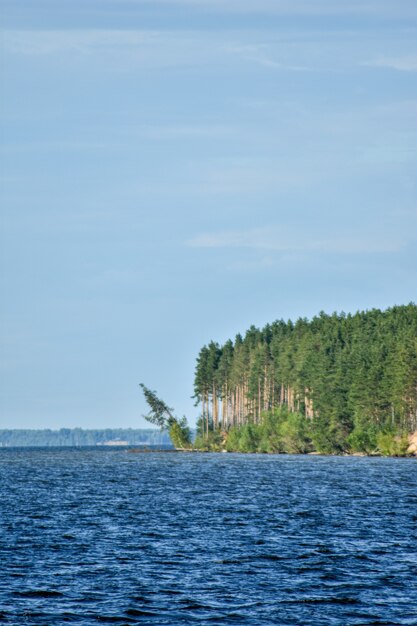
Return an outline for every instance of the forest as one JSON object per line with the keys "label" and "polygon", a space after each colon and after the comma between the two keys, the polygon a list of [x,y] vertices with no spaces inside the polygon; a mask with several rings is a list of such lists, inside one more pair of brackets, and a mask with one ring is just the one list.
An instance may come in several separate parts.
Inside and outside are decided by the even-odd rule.
{"label": "forest", "polygon": [[295,322],[278,320],[261,329],[251,326],[244,335],[239,334],[220,345],[215,340],[202,347],[197,359],[194,385],[196,402],[201,408],[195,445],[199,449],[221,449],[246,452],[278,452],[361,453],[404,454],[408,445],[408,434],[417,430],[417,306],[411,303],[383,310],[374,309],[353,314],[326,314],[322,312],[310,320],[303,318]]}

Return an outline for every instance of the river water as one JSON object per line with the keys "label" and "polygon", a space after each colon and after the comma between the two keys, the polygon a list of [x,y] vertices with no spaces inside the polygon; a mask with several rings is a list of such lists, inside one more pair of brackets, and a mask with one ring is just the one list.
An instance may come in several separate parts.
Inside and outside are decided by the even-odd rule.
{"label": "river water", "polygon": [[135,624],[334,625],[417,625],[417,459],[181,453],[132,454],[120,449],[0,449],[0,623],[22,625],[100,624]]}

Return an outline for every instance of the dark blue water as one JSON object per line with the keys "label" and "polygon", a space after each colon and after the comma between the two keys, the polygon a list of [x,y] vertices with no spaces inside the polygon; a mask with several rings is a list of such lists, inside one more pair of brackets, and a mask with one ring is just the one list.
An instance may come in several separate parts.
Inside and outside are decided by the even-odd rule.
{"label": "dark blue water", "polygon": [[167,453],[129,454],[122,450],[4,450],[0,450],[0,623],[20,625],[95,624],[248,624],[313,625],[417,624],[417,460],[407,459]]}

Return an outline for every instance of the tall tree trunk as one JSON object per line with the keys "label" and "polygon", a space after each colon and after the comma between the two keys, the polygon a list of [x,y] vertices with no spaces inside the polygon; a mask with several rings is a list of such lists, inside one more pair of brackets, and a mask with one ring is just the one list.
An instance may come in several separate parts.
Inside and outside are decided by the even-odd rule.
{"label": "tall tree trunk", "polygon": [[260,423],[261,409],[261,381],[259,376],[258,378],[258,398],[257,417],[257,423]]}
{"label": "tall tree trunk", "polygon": [[311,400],[310,395],[310,390],[307,388],[305,388],[305,395],[304,399],[305,405],[305,417],[308,419],[313,419],[314,415],[312,398]]}
{"label": "tall tree trunk", "polygon": [[215,384],[213,384],[213,392],[212,390],[213,396],[212,400],[213,410],[213,430],[217,430],[218,428],[218,403],[217,390]]}
{"label": "tall tree trunk", "polygon": [[233,390],[232,399],[232,423],[234,427],[236,426],[237,422],[237,387],[235,386]]}
{"label": "tall tree trunk", "polygon": [[269,407],[269,383],[267,373],[267,369],[265,365],[264,374],[263,397],[263,411],[267,411]]}
{"label": "tall tree trunk", "polygon": [[207,434],[207,414],[206,399],[206,395],[207,394],[203,393],[202,398],[202,429],[203,436],[204,438]]}

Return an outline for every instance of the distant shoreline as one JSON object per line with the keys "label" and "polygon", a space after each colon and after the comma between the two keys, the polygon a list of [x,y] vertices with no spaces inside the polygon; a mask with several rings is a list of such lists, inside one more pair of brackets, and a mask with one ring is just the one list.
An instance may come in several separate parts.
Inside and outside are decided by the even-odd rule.
{"label": "distant shoreline", "polygon": [[93,429],[71,428],[62,428],[57,430],[47,429],[0,429],[0,448],[9,447],[73,447],[98,446],[102,447],[135,446],[167,446],[171,444],[168,434],[155,428],[119,428]]}

